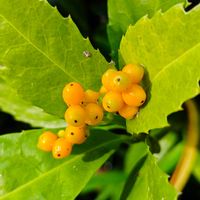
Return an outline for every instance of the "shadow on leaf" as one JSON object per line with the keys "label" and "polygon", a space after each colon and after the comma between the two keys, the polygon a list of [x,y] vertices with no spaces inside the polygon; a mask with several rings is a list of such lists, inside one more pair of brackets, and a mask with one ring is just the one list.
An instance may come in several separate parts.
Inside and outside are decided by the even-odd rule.
{"label": "shadow on leaf", "polygon": [[124,188],[120,197],[120,200],[123,200],[127,199],[132,189],[133,188],[138,176],[139,176],[139,171],[142,166],[147,158],[148,155],[146,155],[142,157],[137,163],[130,173],[128,178],[125,184]]}

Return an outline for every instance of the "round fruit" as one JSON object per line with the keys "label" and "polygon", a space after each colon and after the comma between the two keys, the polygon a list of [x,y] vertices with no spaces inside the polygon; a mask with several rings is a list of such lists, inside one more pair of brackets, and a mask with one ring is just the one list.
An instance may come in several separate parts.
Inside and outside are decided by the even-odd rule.
{"label": "round fruit", "polygon": [[84,97],[84,90],[80,84],[76,82],[71,82],[65,86],[63,90],[63,94],[62,92],[64,102],[69,106],[73,105],[77,105],[81,103],[83,101]]}
{"label": "round fruit", "polygon": [[142,80],[144,73],[144,69],[141,65],[137,64],[128,64],[124,66],[122,70],[124,72],[128,74],[130,78],[132,83],[138,83]]}
{"label": "round fruit", "polygon": [[72,143],[73,144],[81,144],[86,140],[87,136],[86,128],[85,126],[81,127],[67,126],[67,127],[65,131],[65,136],[64,136],[68,142]]}
{"label": "round fruit", "polygon": [[134,106],[138,107],[142,105],[145,102],[146,98],[146,94],[144,90],[141,86],[137,84],[133,84],[128,90],[122,93],[122,96],[125,103],[130,106]]}
{"label": "round fruit", "polygon": [[121,116],[126,119],[131,119],[136,115],[138,111],[138,107],[126,105],[125,106],[118,111],[118,112],[120,115]]}
{"label": "round fruit", "polygon": [[103,86],[107,89],[105,90],[110,90],[111,89],[110,82],[111,84],[110,79],[111,81],[113,74],[117,71],[115,69],[108,69],[102,76],[102,82]]}
{"label": "round fruit", "polygon": [[85,92],[85,96],[83,101],[83,105],[85,102],[85,104],[90,103],[97,103],[98,97],[99,99],[100,93],[98,92],[96,92],[92,90],[86,90]]}
{"label": "round fruit", "polygon": [[102,121],[103,117],[103,113],[104,115],[102,107],[97,104],[93,103],[90,103],[85,107],[86,115],[87,113],[86,117],[86,121],[85,119],[86,124],[91,125],[95,125],[99,124]]}
{"label": "round fruit", "polygon": [[65,131],[63,130],[61,130],[57,133],[58,137],[64,137]]}
{"label": "round fruit", "polygon": [[101,93],[99,94],[104,94],[108,92],[108,90],[102,85],[99,91]]}
{"label": "round fruit", "polygon": [[60,138],[56,140],[53,146],[52,153],[54,158],[58,159],[66,157],[66,156],[70,155],[70,154],[72,150],[72,144],[69,142],[64,138]]}
{"label": "round fruit", "polygon": [[74,126],[78,127],[79,126],[83,126],[85,124],[86,114],[84,108],[83,108],[79,105],[73,105],[71,106],[66,110],[65,115],[65,119],[68,124]]}
{"label": "round fruit", "polygon": [[111,112],[116,112],[121,109],[124,105],[124,100],[123,102],[122,95],[120,93],[111,91],[107,93],[103,98],[103,107],[106,111]]}
{"label": "round fruit", "polygon": [[39,136],[37,147],[42,150],[45,151],[51,151],[54,143],[55,143],[56,139],[57,139],[57,135],[56,135],[53,133],[49,131],[47,131],[43,133]]}
{"label": "round fruit", "polygon": [[128,74],[124,72],[120,71],[115,71],[117,72],[113,73],[111,78],[110,79],[110,88],[112,91],[121,92],[125,91],[127,89],[131,86],[131,80]]}

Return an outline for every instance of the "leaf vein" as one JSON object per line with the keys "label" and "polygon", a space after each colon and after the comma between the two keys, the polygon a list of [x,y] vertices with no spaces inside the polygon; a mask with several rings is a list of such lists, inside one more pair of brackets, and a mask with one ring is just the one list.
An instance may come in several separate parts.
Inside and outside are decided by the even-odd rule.
{"label": "leaf vein", "polygon": [[160,75],[161,74],[165,72],[171,65],[172,64],[176,62],[178,60],[183,57],[188,53],[197,47],[200,46],[200,43],[199,43],[195,45],[194,46],[187,50],[182,54],[181,55],[176,57],[173,61],[169,63],[158,72],[152,80],[152,82],[156,80]]}
{"label": "leaf vein", "polygon": [[60,66],[55,62],[44,52],[39,48],[32,42],[22,33],[7,19],[2,15],[0,15],[16,32],[22,37],[23,37],[25,41],[26,41],[30,44],[39,52],[49,60],[52,64],[56,66],[68,76],[73,79],[73,80],[78,81],[75,77],[68,73],[66,73],[66,71]]}
{"label": "leaf vein", "polygon": [[1,197],[0,198],[1,199],[2,199],[9,196],[10,195],[21,190],[26,187],[30,185],[36,181],[47,176],[55,171],[59,168],[68,164],[77,160],[85,154],[86,154],[95,150],[104,146],[106,146],[110,144],[115,143],[119,141],[123,142],[124,141],[128,139],[126,137],[126,139],[121,137],[119,138],[118,138],[114,140],[104,143],[94,147],[89,150],[84,152],[84,154],[81,154],[77,156],[76,157],[69,160],[48,171],[48,172],[43,174],[43,175],[37,177],[25,184],[20,186],[17,188],[8,193]]}

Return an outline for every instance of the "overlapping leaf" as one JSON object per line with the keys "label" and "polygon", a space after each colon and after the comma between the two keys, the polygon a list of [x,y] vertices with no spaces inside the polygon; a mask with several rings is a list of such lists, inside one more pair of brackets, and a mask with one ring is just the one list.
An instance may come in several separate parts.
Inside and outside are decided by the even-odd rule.
{"label": "overlapping leaf", "polygon": [[145,157],[141,157],[134,167],[133,168],[131,172],[128,180],[124,188],[121,198],[122,199],[132,200],[133,199],[137,200],[150,199],[154,199],[158,200],[160,199],[173,200],[177,199],[177,195],[178,195],[175,189],[172,185],[169,184],[167,175],[164,174],[159,168],[156,163],[156,161],[154,157],[149,152]]}
{"label": "overlapping leaf", "polygon": [[[163,199],[170,200],[177,199],[177,193],[173,186],[169,184],[167,175],[158,167],[155,157],[150,153],[146,144],[142,142],[131,145],[126,158],[126,168],[130,173],[121,196],[121,199],[135,200],[152,199],[158,200]],[[138,153],[141,152],[141,154]]]}
{"label": "overlapping leaf", "polygon": [[40,133],[41,135],[41,130],[34,130],[32,131],[26,131],[19,134],[11,134],[0,137],[0,190],[1,200],[16,199],[14,200],[31,199],[45,199],[52,200],[56,199],[65,200],[73,200],[82,189],[94,173],[105,161],[125,138],[123,137],[114,135],[108,132],[96,130],[92,132],[86,143],[79,145],[73,147],[72,155],[67,158],[60,160],[53,159],[51,153],[46,153],[36,149],[37,139]]}
{"label": "overlapping leaf", "polygon": [[120,48],[120,53],[125,63],[139,63],[143,64],[146,71],[144,83],[148,97],[145,107],[141,109],[137,118],[133,120],[128,121],[127,126],[130,133],[147,132],[151,129],[167,126],[167,116],[171,113],[181,109],[182,103],[188,99],[193,97],[199,94],[200,67],[200,22],[199,18],[200,14],[200,6],[196,7],[188,13],[184,12],[182,5],[176,5],[165,13],[158,12],[152,19],[145,17],[140,20],[135,26],[130,26],[125,36],[122,40]]}
{"label": "overlapping leaf", "polygon": [[168,9],[172,6],[180,2],[184,2],[184,0],[144,0],[146,1],[140,0],[118,0],[117,2],[114,0],[108,0],[108,18],[109,16],[108,33],[109,41],[111,46],[112,52],[111,52],[113,56],[115,59],[117,58],[118,50],[122,36],[122,35],[126,33],[128,26],[132,24],[132,25],[136,23],[139,19],[145,15],[152,17],[157,10],[162,9],[160,10],[165,11]]}
{"label": "overlapping leaf", "polygon": [[[109,170],[109,166],[107,171],[101,173],[95,174],[88,183],[82,192],[82,194],[85,193],[91,192],[96,190],[100,190],[99,194],[98,195],[95,199],[96,200],[104,200],[106,199],[119,200],[120,196],[120,194],[123,188],[124,182],[125,181],[127,176],[123,171],[115,170],[116,169]],[[107,166],[106,163],[105,166]]]}
{"label": "overlapping leaf", "polygon": [[[42,108],[48,113],[54,114],[62,117],[66,108],[62,100],[61,93],[66,82],[73,81],[78,81],[87,89],[98,89],[100,85],[100,78],[102,74],[107,68],[108,64],[100,53],[92,47],[88,40],[83,38],[74,23],[70,18],[65,19],[59,14],[57,10],[49,5],[46,0],[14,0],[10,1],[4,0],[0,0],[0,65],[7,67],[7,80],[11,85],[25,99]],[[85,51],[90,53],[91,57],[83,56]]]}
{"label": "overlapping leaf", "polygon": [[127,153],[125,156],[125,172],[110,171],[100,174],[98,174],[92,178],[86,187],[84,191],[85,192],[92,190],[98,189],[101,191],[99,195],[96,199],[100,200],[107,199],[123,199],[146,200],[153,199],[157,200],[164,199],[168,200],[176,199],[177,193],[173,187],[168,181],[167,175],[159,168],[156,160],[154,156],[150,152],[147,145],[143,142],[138,142],[140,143],[135,143],[129,148]]}

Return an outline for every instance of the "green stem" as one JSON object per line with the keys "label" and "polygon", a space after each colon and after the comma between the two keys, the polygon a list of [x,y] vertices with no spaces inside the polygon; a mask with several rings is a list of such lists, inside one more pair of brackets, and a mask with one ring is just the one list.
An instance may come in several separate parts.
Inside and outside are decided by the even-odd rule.
{"label": "green stem", "polygon": [[92,129],[99,129],[109,131],[107,130],[119,129],[126,130],[126,127],[122,126],[123,125],[113,124],[109,124],[107,125],[97,126]]}
{"label": "green stem", "polygon": [[187,132],[186,141],[182,156],[177,165],[175,170],[172,175],[170,182],[176,189],[177,191],[181,192],[186,184],[189,178],[193,168],[197,155],[197,147],[199,138],[198,121],[198,112],[195,104],[194,101],[190,100],[185,103],[188,113],[188,125]]}

